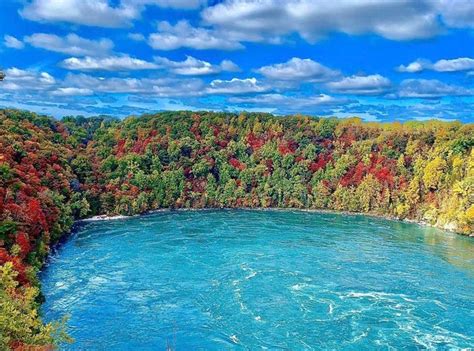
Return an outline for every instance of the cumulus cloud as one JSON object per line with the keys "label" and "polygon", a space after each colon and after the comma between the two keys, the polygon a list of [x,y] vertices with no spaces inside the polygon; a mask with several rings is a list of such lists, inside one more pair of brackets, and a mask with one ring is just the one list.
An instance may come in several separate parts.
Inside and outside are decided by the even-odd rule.
{"label": "cumulus cloud", "polygon": [[53,91],[51,95],[60,96],[88,96],[93,94],[93,91],[89,89],[79,88],[69,87],[65,87],[67,88],[59,88]]}
{"label": "cumulus cloud", "polygon": [[158,24],[158,32],[154,33],[149,36],[148,42],[151,47],[157,50],[174,50],[180,48],[189,48],[201,50],[211,49],[230,50],[240,49],[244,47],[237,41],[227,37],[211,29],[193,27],[186,21],[180,21],[174,25],[173,25],[166,21],[163,21]]}
{"label": "cumulus cloud", "polygon": [[443,27],[459,28],[474,27],[474,3],[470,0],[458,0],[453,4],[453,0],[400,0],[396,1],[344,0],[330,2],[325,0],[224,0],[206,8],[208,0],[63,0],[59,1],[45,0],[29,0],[20,12],[23,17],[34,21],[47,22],[64,22],[82,25],[114,28],[131,26],[133,21],[139,19],[144,9],[148,6],[187,10],[204,8],[201,15],[205,24],[219,28],[220,33],[233,33],[244,41],[264,40],[276,42],[280,41],[279,37],[296,32],[310,42],[334,32],[339,32],[352,35],[375,34],[393,40],[407,40],[432,37],[442,32]]}
{"label": "cumulus cloud", "polygon": [[98,77],[82,73],[78,74],[69,73],[63,80],[57,80],[47,72],[40,72],[32,70],[24,70],[16,68],[10,68],[5,71],[6,75],[6,79],[0,86],[0,92],[2,91],[20,94],[16,97],[23,99],[28,93],[35,94],[36,98],[50,95],[58,97],[77,97],[93,95],[97,93],[110,94],[122,93],[148,95],[158,97],[184,97],[201,96],[207,94],[206,90],[207,86],[202,80],[194,78],[134,78],[112,77]]}
{"label": "cumulus cloud", "polygon": [[426,69],[427,66],[432,64],[428,61],[419,59],[413,62],[412,62],[407,65],[401,65],[396,68],[400,72],[413,73],[420,72]]}
{"label": "cumulus cloud", "polygon": [[68,74],[65,79],[65,84],[68,86],[93,90],[98,92],[109,93],[150,93],[153,85],[144,79],[130,78],[116,78],[118,77],[106,78],[93,76],[80,73],[82,74]]}
{"label": "cumulus cloud", "polygon": [[451,27],[458,28],[469,27],[474,28],[474,2],[471,0],[456,0],[455,2],[452,0],[438,0],[435,2],[439,11],[443,15],[443,20],[447,25]]}
{"label": "cumulus cloud", "polygon": [[59,1],[43,0],[34,0],[25,6],[20,12],[23,17],[33,21],[46,22],[67,22],[81,25],[92,26],[107,27],[112,28],[129,26],[132,20],[139,17],[141,9],[137,6],[123,3],[117,6],[112,6],[108,0],[63,0]]}
{"label": "cumulus cloud", "polygon": [[146,5],[153,5],[165,8],[182,9],[187,10],[196,9],[207,4],[207,0],[125,0],[124,2],[135,6]]}
{"label": "cumulus cloud", "polygon": [[329,80],[340,75],[340,73],[310,59],[303,59],[295,57],[286,62],[265,66],[258,69],[257,72],[272,80],[299,81],[307,81],[320,82]]}
{"label": "cumulus cloud", "polygon": [[409,79],[401,82],[398,93],[394,96],[389,97],[416,98],[422,98],[426,99],[435,98],[439,98],[449,96],[474,96],[474,90],[454,85],[450,85],[434,79],[430,80],[426,79]]}
{"label": "cumulus cloud", "polygon": [[95,92],[108,93],[120,93],[143,94],[153,95],[162,97],[193,96],[197,96],[202,95],[205,88],[204,82],[198,79],[185,79],[163,78],[122,78],[118,77],[102,78],[80,73],[82,74],[68,74],[64,82],[65,86],[78,88],[89,89]]}
{"label": "cumulus cloud", "polygon": [[234,78],[230,80],[222,80],[218,79],[211,82],[207,92],[211,94],[235,94],[256,93],[263,92],[269,90],[270,88],[261,84],[256,78],[248,78],[244,79]]}
{"label": "cumulus cloud", "polygon": [[433,70],[441,72],[448,72],[461,71],[470,70],[474,69],[474,59],[464,57],[466,58],[460,58],[447,60],[445,59],[440,60],[433,64]]}
{"label": "cumulus cloud", "polygon": [[340,32],[353,35],[373,33],[392,40],[407,40],[431,37],[439,33],[440,29],[436,8],[430,0],[375,1],[367,0],[356,1],[348,0],[335,1],[317,0],[262,0],[258,1],[240,0],[226,0],[204,10],[202,16],[205,23],[224,29],[250,35],[259,34],[272,37],[295,33],[309,41],[314,41],[333,32]]}
{"label": "cumulus cloud", "polygon": [[108,39],[91,40],[83,38],[75,34],[69,34],[64,37],[52,34],[40,33],[36,33],[32,35],[25,37],[24,41],[35,47],[55,52],[72,55],[83,56],[89,55],[92,56],[96,56],[105,54],[111,50],[114,45],[112,41]]}
{"label": "cumulus cloud", "polygon": [[434,63],[427,60],[419,59],[407,65],[401,65],[396,69],[401,72],[410,72],[408,73],[420,72],[424,70],[431,70],[439,72],[450,72],[465,71],[474,70],[474,59],[467,57],[460,57],[462,58],[448,59],[443,59],[439,60]]}
{"label": "cumulus cloud", "polygon": [[255,78],[248,78],[244,79],[234,78],[230,80],[222,80],[218,79],[211,81],[207,86],[201,79],[193,78],[166,77],[164,78],[124,78],[118,77],[102,78],[82,73],[80,74],[71,74],[70,72],[62,83],[62,86],[85,89],[89,89],[95,92],[106,93],[118,93],[141,94],[163,97],[190,97],[220,94],[227,94],[231,95],[236,94],[259,93],[270,90],[270,87],[263,85]]}
{"label": "cumulus cloud", "polygon": [[214,65],[208,62],[201,60],[195,58],[191,56],[187,56],[187,58],[183,61],[173,61],[168,59],[164,57],[155,57],[155,62],[161,67],[169,69],[173,73],[181,75],[204,75],[215,74],[219,73],[223,71],[227,71],[232,72],[239,71],[239,68],[236,64],[229,60],[224,60],[218,65]]}
{"label": "cumulus cloud", "polygon": [[0,87],[0,90],[21,92],[34,91],[42,94],[47,93],[56,96],[85,96],[97,93],[112,94],[137,94],[161,97],[193,97],[217,94],[232,94],[255,93],[267,91],[269,87],[263,85],[255,78],[224,80],[214,80],[208,85],[202,79],[192,78],[166,77],[159,78],[99,77],[83,73],[77,74],[68,73],[64,79],[58,81],[47,72],[41,72],[11,68],[6,70],[7,77]]}
{"label": "cumulus cloud", "polygon": [[149,62],[126,55],[120,56],[112,56],[100,58],[91,57],[87,56],[83,58],[79,58],[73,57],[63,60],[60,64],[61,67],[71,70],[90,71],[120,71],[143,70],[157,69],[159,66],[153,62]]}
{"label": "cumulus cloud", "polygon": [[197,9],[207,4],[207,0],[123,0],[119,1],[107,0],[31,0],[20,12],[21,16],[27,19],[40,22],[64,22],[88,26],[93,26],[110,28],[129,27],[133,21],[139,18],[146,6],[156,6],[164,8],[180,9],[187,10]]}
{"label": "cumulus cloud", "polygon": [[335,92],[341,93],[363,95],[373,95],[380,94],[387,91],[391,87],[391,83],[389,79],[378,74],[373,75],[363,76],[354,76],[346,77],[338,81],[331,82],[327,83],[327,87],[331,90]]}
{"label": "cumulus cloud", "polygon": [[56,82],[55,78],[46,72],[40,72],[32,70],[24,70],[14,67],[8,69],[5,71],[6,77],[4,82],[0,85],[0,89],[11,91],[15,91],[44,90],[49,88],[53,86]]}
{"label": "cumulus cloud", "polygon": [[269,87],[263,85],[255,78],[224,80],[213,80],[210,84],[206,85],[201,79],[193,78],[173,78],[169,77],[161,78],[123,78],[119,77],[101,78],[86,74],[71,74],[70,72],[62,83],[62,86],[85,89],[89,89],[95,92],[106,93],[118,93],[141,94],[163,97],[192,97],[219,94],[234,94],[257,93],[269,90]]}
{"label": "cumulus cloud", "polygon": [[24,43],[16,38],[12,36],[9,35],[5,35],[4,38],[4,45],[7,47],[17,49],[23,49],[24,47]]}

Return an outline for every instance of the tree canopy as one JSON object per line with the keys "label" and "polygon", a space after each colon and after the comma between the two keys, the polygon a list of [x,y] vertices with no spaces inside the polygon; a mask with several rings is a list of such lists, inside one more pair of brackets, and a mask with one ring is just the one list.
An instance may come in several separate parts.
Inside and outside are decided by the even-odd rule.
{"label": "tree canopy", "polygon": [[0,347],[14,348],[29,345],[50,347],[61,328],[43,325],[38,314],[37,273],[52,245],[70,230],[74,220],[94,215],[136,214],[159,208],[281,207],[361,212],[426,222],[432,225],[466,234],[474,233],[474,125],[439,121],[396,123],[365,123],[357,118],[346,119],[293,116],[280,117],[259,113],[168,112],[127,118],[121,121],[106,117],[66,117],[59,121],[32,113],[14,110],[0,110],[0,266],[2,270],[0,321],[13,311],[24,314],[26,331],[16,325],[0,325]]}

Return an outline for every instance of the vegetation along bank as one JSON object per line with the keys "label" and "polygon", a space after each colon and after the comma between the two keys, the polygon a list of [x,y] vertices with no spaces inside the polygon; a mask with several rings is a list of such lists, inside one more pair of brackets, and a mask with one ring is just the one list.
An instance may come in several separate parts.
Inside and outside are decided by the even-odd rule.
{"label": "vegetation along bank", "polygon": [[38,313],[41,298],[37,275],[51,246],[70,230],[74,220],[100,215],[131,215],[162,208],[218,208],[222,207],[315,209],[359,212],[416,221],[468,235],[474,233],[474,125],[439,121],[395,123],[366,123],[356,118],[344,119],[297,116],[278,117],[259,113],[241,114],[198,112],[168,112],[119,120],[107,117],[65,117],[61,121],[19,110],[0,110],[0,349],[24,349],[31,344],[45,350],[67,338],[63,323],[43,324]]}

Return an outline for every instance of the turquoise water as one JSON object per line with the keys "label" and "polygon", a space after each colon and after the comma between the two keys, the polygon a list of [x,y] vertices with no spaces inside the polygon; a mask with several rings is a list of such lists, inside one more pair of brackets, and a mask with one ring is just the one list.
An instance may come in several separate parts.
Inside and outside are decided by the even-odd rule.
{"label": "turquoise water", "polygon": [[474,240],[428,228],[373,218],[292,211],[259,211],[225,210],[221,211],[185,211],[165,212],[134,218],[84,224],[53,256],[42,275],[43,291],[46,297],[43,312],[46,320],[57,319],[66,314],[70,316],[68,323],[75,344],[63,346],[65,350],[163,350],[167,347],[178,350],[281,350],[454,349],[474,347]]}

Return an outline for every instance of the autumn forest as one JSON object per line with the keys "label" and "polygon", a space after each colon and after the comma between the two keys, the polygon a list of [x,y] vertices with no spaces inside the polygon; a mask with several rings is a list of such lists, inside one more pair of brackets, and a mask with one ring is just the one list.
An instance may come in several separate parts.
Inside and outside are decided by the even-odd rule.
{"label": "autumn forest", "polygon": [[0,348],[22,349],[26,345],[47,346],[68,339],[61,323],[43,325],[37,309],[42,300],[37,275],[52,246],[70,231],[76,220],[98,215],[132,215],[163,208],[289,208],[359,212],[397,219],[411,220],[467,235],[474,233],[474,125],[442,121],[375,123],[363,122],[359,119],[319,118],[299,115],[282,117],[259,113],[166,112],[121,120],[108,117],[64,117],[62,121],[19,110],[0,110],[0,331]]}

